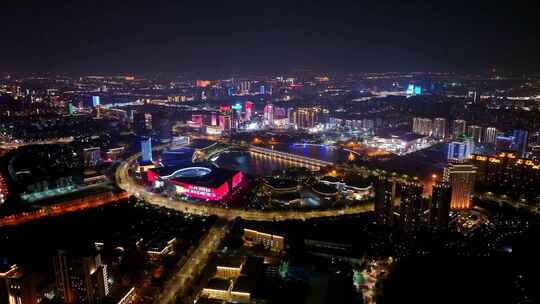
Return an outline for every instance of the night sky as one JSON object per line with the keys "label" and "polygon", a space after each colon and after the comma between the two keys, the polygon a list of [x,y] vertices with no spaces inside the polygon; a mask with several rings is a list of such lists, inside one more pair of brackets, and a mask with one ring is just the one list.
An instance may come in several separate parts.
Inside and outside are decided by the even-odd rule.
{"label": "night sky", "polygon": [[0,8],[0,71],[18,72],[41,71],[76,73],[187,73],[209,77],[234,73],[262,74],[304,69],[333,72],[424,71],[486,72],[491,64],[501,71],[516,72],[538,72],[540,68],[539,18],[532,1],[368,1],[364,0],[346,1],[197,1],[168,1],[150,0],[113,1],[89,0],[71,1],[17,0],[3,2]]}

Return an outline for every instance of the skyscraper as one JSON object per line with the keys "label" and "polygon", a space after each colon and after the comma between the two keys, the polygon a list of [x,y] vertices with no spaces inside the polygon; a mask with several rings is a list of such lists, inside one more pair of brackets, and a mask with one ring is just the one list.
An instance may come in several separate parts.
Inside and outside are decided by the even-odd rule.
{"label": "skyscraper", "polygon": [[142,138],[140,143],[141,145],[141,157],[142,163],[151,163],[152,161],[152,147],[151,138],[147,137],[146,138]]}
{"label": "skyscraper", "polygon": [[4,304],[31,304],[40,303],[42,300],[42,295],[38,289],[40,284],[40,275],[36,272],[28,271],[17,266],[18,265],[13,265],[5,272],[0,272],[0,303]]}
{"label": "skyscraper", "polygon": [[267,104],[264,108],[263,113],[264,111],[264,119],[267,125],[273,126],[274,114],[274,108],[272,104]]}
{"label": "skyscraper", "polygon": [[494,144],[496,143],[496,139],[498,131],[497,130],[495,127],[487,127],[485,131],[484,141],[485,143]]}
{"label": "skyscraper", "polygon": [[54,256],[53,263],[56,281],[56,285],[62,296],[64,303],[99,303],[109,292],[107,269],[106,265],[102,264],[100,253],[92,254],[75,254],[71,255],[64,251],[60,251]]}
{"label": "skyscraper", "polygon": [[452,134],[454,138],[457,138],[464,134],[465,134],[466,128],[466,121],[464,120],[454,120],[453,125],[453,130]]}
{"label": "skyscraper", "polygon": [[217,114],[216,112],[212,112],[211,115],[211,126],[216,126],[217,124]]}
{"label": "skyscraper", "polygon": [[422,210],[422,197],[423,187],[422,183],[417,180],[410,181],[404,181],[399,183],[400,201],[400,220],[402,228],[407,231],[414,230],[418,225],[420,221],[420,217]]}
{"label": "skyscraper", "polygon": [[412,131],[413,133],[427,136],[431,136],[433,129],[433,122],[431,119],[427,118],[414,117],[413,120],[413,126]]}
{"label": "skyscraper", "polygon": [[515,130],[514,129],[513,134],[514,139],[512,145],[512,149],[516,151],[520,157],[525,157],[528,149],[528,131],[524,130]]}
{"label": "skyscraper", "polygon": [[438,183],[433,186],[433,190],[429,214],[429,219],[430,225],[435,226],[439,228],[447,228],[449,220],[449,213],[451,204],[452,194],[452,190],[451,186],[447,183]]}
{"label": "skyscraper", "polygon": [[471,195],[474,185],[476,169],[473,165],[467,164],[450,163],[445,167],[444,172],[443,181],[449,184],[452,188],[451,207],[453,209],[467,209],[471,207]]}
{"label": "skyscraper", "polygon": [[435,138],[440,139],[444,139],[446,136],[446,127],[447,123],[445,118],[435,118],[433,122],[433,132],[432,136]]}
{"label": "skyscraper", "polygon": [[474,143],[472,139],[463,137],[454,141],[453,141],[448,144],[447,156],[447,160],[452,161],[462,161],[468,158],[474,151]]}
{"label": "skyscraper", "polygon": [[472,125],[468,127],[467,128],[467,135],[473,139],[475,143],[481,143],[482,141],[482,127],[476,125]]}
{"label": "skyscraper", "polygon": [[251,121],[253,105],[253,102],[249,101],[246,101],[244,105],[245,109],[245,113],[244,120],[248,122]]}
{"label": "skyscraper", "polygon": [[241,81],[240,82],[240,90],[243,95],[249,94],[250,92],[251,86],[251,82],[248,80],[243,80]]}
{"label": "skyscraper", "polygon": [[392,210],[395,197],[396,193],[396,183],[393,178],[389,178],[383,175],[375,176],[375,212],[378,224],[385,225],[391,225],[393,221],[393,215]]}

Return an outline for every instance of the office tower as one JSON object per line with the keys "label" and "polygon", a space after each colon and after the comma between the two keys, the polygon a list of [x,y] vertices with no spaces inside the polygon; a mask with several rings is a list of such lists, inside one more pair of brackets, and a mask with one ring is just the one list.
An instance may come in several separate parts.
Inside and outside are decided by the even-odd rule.
{"label": "office tower", "polygon": [[266,123],[266,124],[271,126],[273,125],[274,115],[274,108],[272,104],[267,104],[264,108],[263,113],[264,111],[264,119]]}
{"label": "office tower", "polygon": [[230,131],[232,126],[231,116],[229,115],[219,115],[219,125],[222,131]]}
{"label": "office tower", "polygon": [[401,225],[404,230],[408,231],[413,230],[419,225],[421,212],[422,212],[422,198],[423,186],[420,182],[416,180],[410,181],[404,181],[399,183],[400,201],[400,219]]}
{"label": "office tower", "polygon": [[109,292],[107,269],[106,265],[102,264],[100,253],[92,254],[75,254],[71,255],[64,251],[59,251],[57,255],[53,257],[53,263],[56,282],[56,286],[61,294],[64,303],[99,303]]}
{"label": "office tower", "polygon": [[524,130],[514,130],[513,133],[513,138],[514,138],[512,146],[512,150],[516,151],[520,157],[525,157],[528,149],[528,131]]}
{"label": "office tower", "polygon": [[296,113],[294,109],[295,108],[289,108],[287,111],[287,116],[289,124],[294,125],[296,125],[297,121],[296,117]]}
{"label": "office tower", "polygon": [[151,163],[152,161],[152,147],[151,138],[146,137],[148,138],[142,138],[140,143],[141,145],[141,157],[142,163]]}
{"label": "office tower", "polygon": [[468,127],[467,128],[467,135],[473,139],[475,143],[481,143],[482,141],[482,127],[476,125],[472,125]]}
{"label": "office tower", "polygon": [[388,178],[384,175],[380,175],[375,177],[375,183],[374,181],[375,191],[375,213],[378,224],[383,225],[391,225],[393,222],[393,213],[392,209],[395,198],[396,192],[396,181],[392,178]]}
{"label": "office tower", "polygon": [[248,80],[243,80],[241,81],[240,82],[240,90],[243,95],[249,94],[250,92],[251,86],[251,82]]}
{"label": "office tower", "polygon": [[497,130],[495,127],[487,127],[485,131],[484,141],[485,143],[494,144],[496,143],[496,139],[498,131]]}
{"label": "office tower", "polygon": [[431,119],[427,118],[414,117],[413,120],[413,126],[412,131],[413,133],[427,136],[431,136],[433,128],[433,122]]}
{"label": "office tower", "polygon": [[96,108],[100,105],[100,96],[92,96],[92,105],[95,109]]}
{"label": "office tower", "polygon": [[467,209],[471,207],[471,194],[473,190],[476,172],[476,167],[472,166],[474,165],[466,164],[450,163],[445,167],[444,172],[443,181],[449,184],[452,189],[451,208],[454,209]]}
{"label": "office tower", "polygon": [[452,134],[454,138],[457,138],[466,133],[466,121],[464,120],[454,120],[453,125],[453,130]]}
{"label": "office tower", "polygon": [[138,112],[134,114],[133,120],[134,126],[134,130],[137,135],[148,135],[150,132],[152,128],[152,115],[148,113]]}
{"label": "office tower", "polygon": [[249,101],[246,101],[244,105],[245,109],[245,113],[244,120],[248,122],[251,121],[253,105],[253,102]]}
{"label": "office tower", "polygon": [[217,124],[217,114],[216,112],[212,112],[211,115],[211,126],[216,126]]}
{"label": "office tower", "polygon": [[433,190],[429,214],[429,219],[430,225],[435,226],[439,228],[447,228],[449,221],[449,215],[451,203],[452,194],[452,190],[451,186],[447,183],[441,182],[443,183],[438,183],[433,186]]}
{"label": "office tower", "polygon": [[435,118],[433,122],[433,132],[432,136],[435,138],[440,139],[444,139],[446,136],[446,125],[447,123],[445,118]]}
{"label": "office tower", "polygon": [[470,157],[471,154],[474,153],[474,143],[472,139],[464,137],[466,138],[462,138],[451,142],[448,144],[447,155],[447,160],[452,161],[461,161],[465,160]]}
{"label": "office tower", "polygon": [[43,299],[39,290],[40,280],[40,275],[36,272],[24,270],[16,265],[12,265],[6,272],[0,272],[0,303],[4,304],[31,304],[40,303]]}

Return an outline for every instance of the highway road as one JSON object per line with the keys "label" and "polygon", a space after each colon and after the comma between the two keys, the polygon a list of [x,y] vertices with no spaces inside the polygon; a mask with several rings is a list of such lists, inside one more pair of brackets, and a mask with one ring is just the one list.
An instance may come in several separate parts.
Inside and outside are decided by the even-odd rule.
{"label": "highway road", "polygon": [[181,299],[186,296],[195,280],[199,277],[211,256],[218,250],[221,243],[228,233],[234,222],[223,219],[218,219],[214,225],[209,230],[192,253],[186,260],[185,264],[168,280],[159,296],[154,302],[154,304],[168,304],[175,303],[177,299]]}
{"label": "highway road", "polygon": [[128,174],[128,169],[139,156],[139,154],[135,154],[119,165],[115,174],[117,183],[120,188],[146,202],[151,204],[201,216],[209,216],[213,215],[227,219],[232,219],[240,217],[246,220],[259,221],[307,220],[315,218],[332,217],[346,215],[353,215],[368,212],[373,210],[373,203],[367,203],[350,207],[345,207],[340,209],[326,210],[292,211],[268,211],[252,210],[230,209],[205,205],[194,204],[179,200],[174,199],[147,191],[142,185],[137,184],[133,177]]}

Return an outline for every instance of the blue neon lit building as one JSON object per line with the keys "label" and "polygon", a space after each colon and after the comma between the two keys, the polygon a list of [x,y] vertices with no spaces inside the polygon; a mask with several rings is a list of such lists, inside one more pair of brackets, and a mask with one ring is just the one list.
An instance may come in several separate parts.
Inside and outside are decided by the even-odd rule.
{"label": "blue neon lit building", "polygon": [[447,156],[447,160],[454,160],[461,161],[465,160],[470,157],[470,156],[474,151],[474,142],[469,139],[465,139],[462,141],[453,141],[448,144]]}
{"label": "blue neon lit building", "polygon": [[408,95],[413,95],[414,93],[414,84],[409,84],[407,88],[406,93]]}
{"label": "blue neon lit building", "polygon": [[520,156],[520,157],[524,157],[527,152],[528,144],[528,131],[524,130],[513,130],[513,138],[512,149],[516,151]]}
{"label": "blue neon lit building", "polygon": [[98,96],[92,96],[92,106],[94,107],[98,107],[96,106],[100,105],[100,97]]}
{"label": "blue neon lit building", "polygon": [[140,144],[141,142],[141,159],[142,163],[151,163],[152,161],[152,147],[151,138],[145,137],[147,138],[142,138]]}

